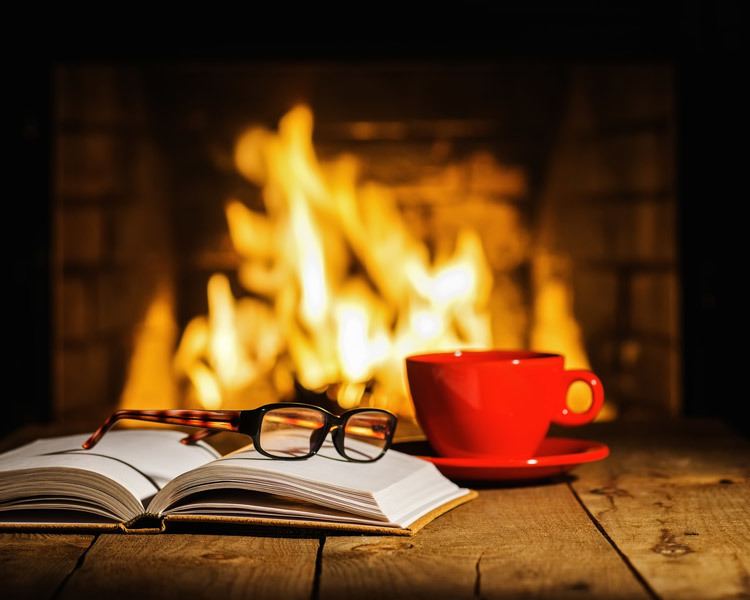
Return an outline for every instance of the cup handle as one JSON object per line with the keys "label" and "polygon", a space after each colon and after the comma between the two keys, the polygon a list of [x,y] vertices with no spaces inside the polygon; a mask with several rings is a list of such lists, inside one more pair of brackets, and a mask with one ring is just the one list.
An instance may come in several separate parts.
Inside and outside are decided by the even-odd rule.
{"label": "cup handle", "polygon": [[[565,392],[564,403],[559,413],[555,414],[552,419],[554,423],[564,426],[575,426],[585,424],[593,420],[602,408],[604,401],[604,390],[600,379],[592,372],[585,370],[564,370],[565,388]],[[590,407],[586,411],[579,413],[571,411],[567,406],[567,392],[569,388],[573,383],[578,381],[586,383],[592,392],[592,402]]]}

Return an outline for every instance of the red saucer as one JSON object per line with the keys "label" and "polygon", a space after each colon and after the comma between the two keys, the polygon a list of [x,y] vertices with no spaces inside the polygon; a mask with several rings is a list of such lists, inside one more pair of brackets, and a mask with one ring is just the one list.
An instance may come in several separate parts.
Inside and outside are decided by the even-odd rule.
{"label": "red saucer", "polygon": [[578,465],[601,460],[609,456],[609,447],[603,443],[587,440],[569,438],[549,437],[542,442],[535,456],[530,459],[505,459],[489,457],[443,457],[424,455],[420,457],[433,463],[447,477],[463,481],[508,481],[546,478],[566,473]]}

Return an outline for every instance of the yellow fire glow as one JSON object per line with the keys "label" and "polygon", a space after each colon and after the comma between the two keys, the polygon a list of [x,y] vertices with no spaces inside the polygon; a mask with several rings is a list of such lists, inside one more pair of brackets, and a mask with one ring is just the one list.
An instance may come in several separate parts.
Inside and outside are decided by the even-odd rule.
{"label": "yellow fire glow", "polygon": [[[365,402],[407,415],[412,414],[403,374],[404,356],[416,352],[493,346],[493,276],[480,236],[471,228],[458,228],[454,243],[447,252],[442,246],[433,258],[425,243],[407,227],[390,189],[360,180],[358,163],[351,155],[326,162],[318,161],[312,142],[313,115],[307,106],[297,106],[281,119],[277,132],[255,127],[242,134],[235,147],[235,166],[246,179],[261,188],[265,210],[255,211],[234,198],[225,205],[231,241],[240,260],[236,279],[246,293],[236,298],[225,275],[213,274],[208,283],[208,315],[195,318],[186,328],[173,362],[179,374],[190,383],[196,400],[207,409],[239,403],[246,406],[265,400],[260,388],[278,398],[290,393],[294,378],[307,389],[334,391],[341,406],[350,407]],[[513,305],[513,289],[498,306]]]}
{"label": "yellow fire glow", "polygon": [[313,116],[309,108],[299,105],[281,119],[277,133],[256,127],[241,136],[235,150],[235,165],[246,178],[262,188],[266,212],[254,212],[235,199],[227,203],[226,212],[231,240],[241,260],[237,280],[253,297],[236,300],[224,275],[213,275],[208,284],[208,317],[197,317],[186,329],[175,358],[176,369],[191,382],[200,404],[210,408],[265,379],[274,387],[281,378],[288,388],[290,377],[278,377],[278,364],[285,365],[305,388],[322,389],[336,385],[338,402],[349,407],[360,403],[367,393],[370,404],[384,405],[401,413],[411,413],[401,371],[403,359],[409,353],[445,348],[490,346],[492,342],[488,301],[493,279],[478,236],[471,230],[460,231],[452,254],[431,260],[425,244],[408,230],[389,190],[371,183],[359,183],[357,161],[346,156],[325,164],[318,161],[312,143]]}

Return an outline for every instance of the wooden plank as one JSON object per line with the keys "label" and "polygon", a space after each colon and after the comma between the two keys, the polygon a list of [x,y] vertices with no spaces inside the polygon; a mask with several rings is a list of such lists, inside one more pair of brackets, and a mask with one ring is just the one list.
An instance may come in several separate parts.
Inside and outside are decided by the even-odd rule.
{"label": "wooden plank", "polygon": [[261,599],[294,598],[309,599],[313,585],[317,552],[320,542],[316,539],[295,539],[210,535],[168,534],[148,535],[108,535],[100,536],[81,567],[72,576],[63,590],[62,598],[100,597],[108,600],[157,597],[180,600],[206,598],[216,599],[245,598]]}
{"label": "wooden plank", "polygon": [[558,483],[553,485],[481,490],[479,498],[439,518],[412,538],[328,537],[324,544],[320,588],[320,598],[430,598],[481,598],[530,596],[546,598],[587,597],[632,598],[647,597],[643,588],[617,554],[599,532],[566,485]]}
{"label": "wooden plank", "polygon": [[58,535],[19,533],[2,533],[0,537],[0,584],[3,598],[24,599],[50,598],[68,575],[73,572],[79,559],[93,543],[94,535]]}
{"label": "wooden plank", "polygon": [[668,600],[674,598],[750,598],[750,445],[717,425],[700,423],[671,432],[665,427],[622,431],[608,437],[612,452],[609,460],[580,468],[572,487],[612,540],[659,595]]}

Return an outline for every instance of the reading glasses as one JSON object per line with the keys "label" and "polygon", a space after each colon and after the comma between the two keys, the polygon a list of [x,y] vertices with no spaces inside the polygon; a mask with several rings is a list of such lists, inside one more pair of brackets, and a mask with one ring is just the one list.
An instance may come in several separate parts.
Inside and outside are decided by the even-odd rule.
{"label": "reading glasses", "polygon": [[116,422],[122,420],[134,420],[197,427],[202,429],[180,440],[183,444],[193,444],[211,435],[224,431],[238,432],[250,436],[255,449],[266,457],[284,460],[303,460],[318,453],[330,431],[335,449],[343,457],[350,461],[361,462],[373,462],[382,457],[391,445],[397,421],[396,416],[386,410],[370,408],[358,408],[336,415],[322,408],[307,404],[290,402],[268,404],[252,410],[120,410],[113,413],[83,444],[84,449],[93,448]]}

